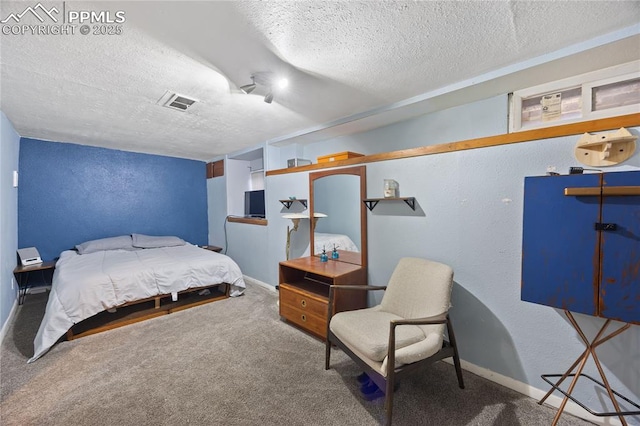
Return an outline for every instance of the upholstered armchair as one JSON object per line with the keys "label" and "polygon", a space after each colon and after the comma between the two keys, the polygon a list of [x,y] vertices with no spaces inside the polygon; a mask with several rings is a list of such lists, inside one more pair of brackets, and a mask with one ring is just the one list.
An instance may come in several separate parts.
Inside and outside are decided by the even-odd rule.
{"label": "upholstered armchair", "polygon": [[[431,362],[451,357],[455,366],[459,387],[464,388],[462,373],[453,328],[448,314],[453,278],[453,270],[445,264],[418,258],[401,258],[386,287],[337,285],[330,288],[325,367],[329,370],[332,343],[338,346],[362,368],[370,380],[385,394],[386,424],[391,424],[394,386],[400,378]],[[336,291],[360,291],[364,290],[386,290],[381,303],[374,307],[332,314],[333,298]],[[443,337],[446,326],[448,341]]]}

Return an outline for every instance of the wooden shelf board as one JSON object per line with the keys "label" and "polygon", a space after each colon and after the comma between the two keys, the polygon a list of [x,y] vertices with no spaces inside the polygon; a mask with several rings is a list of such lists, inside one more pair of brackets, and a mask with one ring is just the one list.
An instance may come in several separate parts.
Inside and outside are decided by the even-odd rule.
{"label": "wooden shelf board", "polygon": [[640,126],[640,113],[567,124],[544,128],[510,133],[446,143],[425,146],[375,154],[333,162],[314,164],[296,167],[270,170],[266,172],[266,176],[292,173],[376,162],[459,151],[518,143],[536,141],[545,139],[582,134],[586,132],[593,132],[618,129],[622,127],[631,127]]}
{"label": "wooden shelf board", "polygon": [[263,226],[267,226],[268,222],[267,219],[261,218],[256,218],[234,217],[232,216],[227,219],[228,221],[229,222],[242,223]]}

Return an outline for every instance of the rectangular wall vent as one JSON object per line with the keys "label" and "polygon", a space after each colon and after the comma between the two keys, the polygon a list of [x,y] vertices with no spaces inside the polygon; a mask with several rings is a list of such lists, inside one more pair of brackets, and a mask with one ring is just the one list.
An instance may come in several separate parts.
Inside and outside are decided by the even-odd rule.
{"label": "rectangular wall vent", "polygon": [[185,111],[194,105],[198,101],[189,97],[168,91],[167,91],[158,102],[158,104],[163,106],[169,108],[175,109],[181,111]]}

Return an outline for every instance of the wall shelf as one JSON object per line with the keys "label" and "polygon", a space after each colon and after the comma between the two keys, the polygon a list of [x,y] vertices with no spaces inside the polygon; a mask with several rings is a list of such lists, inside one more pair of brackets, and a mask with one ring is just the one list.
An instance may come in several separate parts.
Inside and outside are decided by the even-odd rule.
{"label": "wall shelf", "polygon": [[366,156],[331,162],[269,170],[265,172],[266,176],[270,176],[346,166],[350,166],[392,160],[461,151],[463,150],[478,149],[524,142],[538,142],[544,139],[568,136],[579,135],[588,132],[606,131],[622,127],[635,127],[640,125],[640,112],[603,119],[598,119],[575,123],[564,124],[546,128],[529,130],[465,140],[454,141],[438,144],[367,155]]}
{"label": "wall shelf", "polygon": [[263,218],[239,217],[237,216],[229,216],[227,219],[228,222],[242,223],[262,226],[266,226],[269,224],[268,223],[267,219]]}
{"label": "wall shelf", "polygon": [[306,209],[307,207],[307,200],[305,199],[285,199],[283,200],[279,200],[284,206],[285,208],[289,209],[294,202],[300,202]]}
{"label": "wall shelf", "polygon": [[363,200],[364,203],[371,212],[374,209],[380,201],[387,201],[400,200],[405,202],[411,209],[415,211],[416,207],[415,206],[415,201],[416,203],[415,197],[390,197],[388,198],[368,198]]}

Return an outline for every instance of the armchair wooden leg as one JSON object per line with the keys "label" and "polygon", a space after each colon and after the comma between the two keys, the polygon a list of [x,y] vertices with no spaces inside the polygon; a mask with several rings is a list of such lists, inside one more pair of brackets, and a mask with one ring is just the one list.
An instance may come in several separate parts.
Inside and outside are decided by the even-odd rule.
{"label": "armchair wooden leg", "polygon": [[391,426],[392,422],[392,415],[394,387],[394,378],[392,372],[388,378],[387,376],[385,395],[385,407],[386,413],[385,426]]}
{"label": "armchair wooden leg", "polygon": [[453,349],[454,354],[453,359],[456,372],[460,388],[464,390],[464,383],[462,373],[461,365],[458,352],[457,347],[455,336],[451,322],[449,317],[447,314],[447,330],[449,338],[450,343]]}
{"label": "armchair wooden leg", "polygon": [[330,368],[330,361],[331,347],[331,343],[329,335],[327,335],[325,351],[325,370],[331,369]]}
{"label": "armchair wooden leg", "polygon": [[329,286],[329,300],[327,313],[326,334],[325,359],[325,370],[330,369],[330,355],[332,343],[331,342],[331,334],[332,336],[330,325],[333,314],[334,306],[334,286]]}
{"label": "armchair wooden leg", "polygon": [[386,389],[385,401],[386,419],[385,425],[390,426],[392,421],[394,384],[395,378],[395,345],[396,341],[395,337],[396,333],[396,325],[393,321],[390,323],[389,336],[387,358],[387,366]]}

